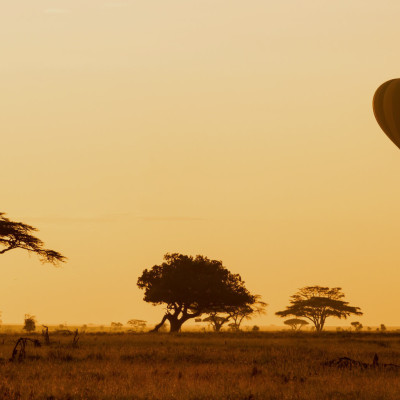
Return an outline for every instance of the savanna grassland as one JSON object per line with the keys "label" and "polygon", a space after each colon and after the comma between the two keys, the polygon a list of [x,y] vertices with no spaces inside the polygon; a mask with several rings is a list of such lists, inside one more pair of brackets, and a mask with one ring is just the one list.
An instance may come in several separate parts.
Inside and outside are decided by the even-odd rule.
{"label": "savanna grassland", "polygon": [[[343,356],[369,363],[377,353],[380,363],[400,364],[400,336],[395,334],[361,333],[294,334],[261,332],[257,333],[229,334],[187,333],[173,334],[81,334],[78,346],[72,346],[72,336],[50,335],[51,344],[35,348],[30,342],[26,348],[26,357],[24,361],[9,361],[15,343],[19,336],[9,334],[0,336],[0,398],[9,400],[20,399],[75,400],[82,399],[229,399],[233,400],[272,399],[348,400],[353,399],[389,400],[400,399],[400,371],[395,368],[342,368],[324,365],[327,361]],[[35,337],[43,341],[39,335]]]}

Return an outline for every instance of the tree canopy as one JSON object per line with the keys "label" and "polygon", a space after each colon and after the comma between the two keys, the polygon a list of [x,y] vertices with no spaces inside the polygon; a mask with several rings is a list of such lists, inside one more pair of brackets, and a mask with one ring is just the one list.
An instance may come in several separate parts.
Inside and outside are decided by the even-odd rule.
{"label": "tree canopy", "polygon": [[56,251],[44,248],[44,243],[38,238],[31,233],[38,231],[35,227],[19,222],[12,221],[5,217],[5,214],[0,212],[0,255],[15,249],[21,249],[37,254],[43,263],[50,263],[55,265],[59,262],[66,262],[66,257]]}
{"label": "tree canopy", "polygon": [[347,302],[342,300],[344,297],[340,287],[331,288],[318,286],[308,286],[301,289],[294,295],[290,299],[290,305],[283,311],[276,312],[276,315],[283,317],[290,316],[303,317],[311,321],[314,325],[317,332],[322,331],[328,317],[344,318],[345,319],[352,314],[359,315],[363,314],[359,307],[350,306]]}
{"label": "tree canopy", "polygon": [[166,313],[161,322],[155,328],[156,332],[167,319],[170,323],[170,332],[179,331],[183,323],[189,319],[197,317],[204,313],[211,312],[224,312],[232,310],[232,307],[240,307],[253,304],[257,298],[247,290],[239,274],[233,274],[223,266],[221,261],[211,260],[206,257],[199,255],[195,257],[174,253],[164,255],[164,262],[160,265],[153,266],[150,270],[145,269],[137,282],[138,287],[145,290],[144,300],[155,305],[166,304]]}

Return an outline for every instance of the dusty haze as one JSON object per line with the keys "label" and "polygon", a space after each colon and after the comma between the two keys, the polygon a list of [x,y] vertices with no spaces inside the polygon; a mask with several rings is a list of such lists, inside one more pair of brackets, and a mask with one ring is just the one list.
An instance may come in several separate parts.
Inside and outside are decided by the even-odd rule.
{"label": "dusty haze", "polygon": [[135,282],[144,268],[160,263],[165,252],[177,252],[219,259],[233,272],[241,273],[248,288],[269,303],[268,315],[253,322],[264,325],[283,323],[273,312],[283,309],[297,288],[307,285],[341,286],[350,303],[361,307],[366,316],[357,319],[365,325],[400,325],[399,309],[400,153],[375,123],[371,107],[373,92],[383,81],[400,76],[398,1],[270,1],[152,0],[107,2],[82,0],[19,0],[0,5],[1,63],[0,98],[2,209],[10,219],[27,222],[41,229],[38,237],[70,258],[61,269],[40,265],[35,257],[15,250],[1,257],[0,304],[4,322],[21,322],[25,313],[35,314],[41,323],[104,323],[138,318],[157,322],[164,310],[145,304]]}

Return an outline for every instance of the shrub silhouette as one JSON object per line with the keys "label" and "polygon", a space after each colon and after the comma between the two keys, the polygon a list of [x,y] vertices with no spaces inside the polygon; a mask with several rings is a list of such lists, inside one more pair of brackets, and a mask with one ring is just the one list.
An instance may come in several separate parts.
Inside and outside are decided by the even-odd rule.
{"label": "shrub silhouette", "polygon": [[35,316],[27,314],[26,313],[24,320],[24,325],[23,329],[27,332],[31,332],[35,331],[36,327],[36,321]]}

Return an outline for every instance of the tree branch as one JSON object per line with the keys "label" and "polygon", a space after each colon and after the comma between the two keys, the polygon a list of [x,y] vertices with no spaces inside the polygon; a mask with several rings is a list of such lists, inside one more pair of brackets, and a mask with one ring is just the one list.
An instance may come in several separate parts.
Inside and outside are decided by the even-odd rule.
{"label": "tree branch", "polygon": [[158,324],[151,330],[148,332],[158,332],[158,331],[168,318],[168,314],[165,314],[163,318],[159,324]]}
{"label": "tree branch", "polygon": [[11,246],[7,248],[0,251],[0,255],[1,254],[7,253],[6,252],[16,248],[15,246]]}

